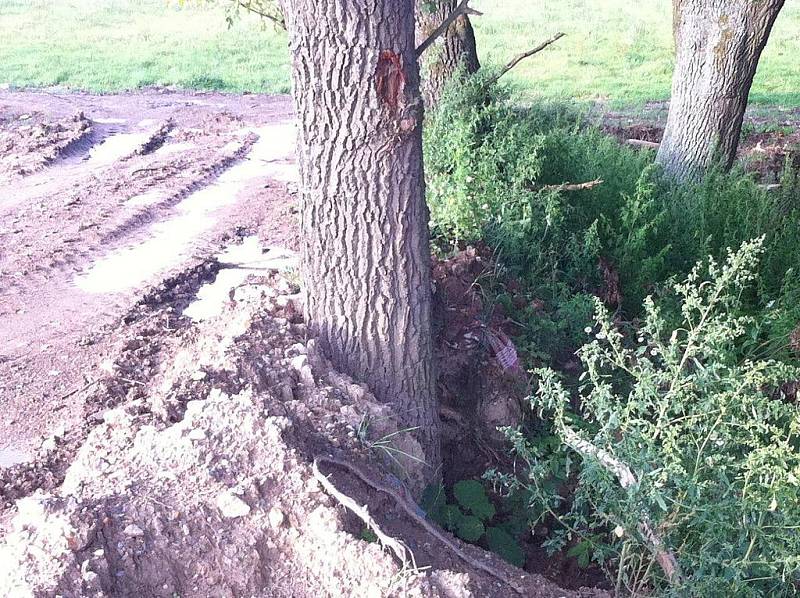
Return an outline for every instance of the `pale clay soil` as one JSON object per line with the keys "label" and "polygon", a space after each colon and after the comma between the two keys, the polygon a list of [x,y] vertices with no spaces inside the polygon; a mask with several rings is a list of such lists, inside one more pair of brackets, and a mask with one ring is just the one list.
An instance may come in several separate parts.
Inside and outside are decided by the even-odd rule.
{"label": "pale clay soil", "polygon": [[[357,466],[371,479],[388,480],[388,466],[367,442],[394,432],[401,426],[389,408],[376,402],[368,390],[331,369],[305,330],[296,271],[297,228],[293,117],[289,98],[151,91],[107,96],[40,92],[0,92],[0,547],[0,597],[188,596],[380,596],[503,597],[517,595],[505,583],[465,562],[409,518],[393,499],[330,463],[320,467],[339,490],[367,507],[381,528],[410,547],[417,566],[404,565],[377,544],[360,539],[363,523],[321,488],[311,469],[315,457],[332,454]],[[513,568],[491,554],[453,539],[462,549],[523,589],[524,596],[604,596],[597,590],[564,590],[537,575]],[[412,455],[419,447],[400,433],[397,442]]]}

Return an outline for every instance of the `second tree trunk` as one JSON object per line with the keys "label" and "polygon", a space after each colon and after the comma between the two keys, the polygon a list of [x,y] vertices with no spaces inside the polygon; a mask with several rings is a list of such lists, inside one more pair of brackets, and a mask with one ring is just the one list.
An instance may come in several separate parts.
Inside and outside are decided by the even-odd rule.
{"label": "second tree trunk", "polygon": [[761,53],[784,0],[674,0],[674,26],[676,58],[668,120],[657,158],[668,176],[679,181],[698,179],[717,161],[727,170],[734,161],[749,93]]}
{"label": "second tree trunk", "polygon": [[[476,72],[480,67],[473,28],[467,15],[462,14],[450,26],[444,34],[421,56],[422,93],[426,107],[430,109],[437,105],[445,86],[462,65],[466,73],[471,74]],[[420,45],[452,12],[458,5],[458,0],[416,0],[416,44]]]}

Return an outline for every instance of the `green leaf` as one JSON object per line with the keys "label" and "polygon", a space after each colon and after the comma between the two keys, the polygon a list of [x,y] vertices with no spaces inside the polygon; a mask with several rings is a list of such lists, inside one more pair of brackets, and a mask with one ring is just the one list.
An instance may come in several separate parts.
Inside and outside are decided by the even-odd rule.
{"label": "green leaf", "polygon": [[378,539],[376,535],[372,530],[367,527],[364,527],[361,532],[361,539],[362,539],[368,542],[377,542]]}
{"label": "green leaf", "polygon": [[575,545],[567,551],[567,556],[576,558],[576,562],[580,568],[586,568],[590,565],[591,559],[591,542],[584,540]]}
{"label": "green leaf", "polygon": [[668,510],[667,506],[661,494],[656,492],[653,496],[654,499],[663,512],[667,512]]}
{"label": "green leaf", "polygon": [[588,553],[590,547],[589,543],[585,541],[581,541],[570,548],[567,552],[567,556],[577,558],[584,554]]}
{"label": "green leaf", "polygon": [[440,523],[443,527],[452,532],[456,530],[465,516],[457,505],[445,505],[441,510],[441,519]]}
{"label": "green leaf", "polygon": [[522,549],[512,536],[502,529],[497,527],[488,527],[486,530],[486,538],[489,549],[511,564],[520,567],[524,566],[526,558]]}
{"label": "green leaf", "polygon": [[489,520],[495,515],[496,509],[489,501],[484,488],[480,482],[473,480],[462,480],[455,484],[453,489],[456,500],[467,510],[482,520]]}
{"label": "green leaf", "polygon": [[498,526],[515,538],[519,537],[530,530],[529,520],[525,512],[512,513],[508,519]]}
{"label": "green leaf", "polygon": [[477,542],[483,535],[485,530],[482,522],[476,516],[463,516],[459,522],[456,532],[460,538],[468,542]]}

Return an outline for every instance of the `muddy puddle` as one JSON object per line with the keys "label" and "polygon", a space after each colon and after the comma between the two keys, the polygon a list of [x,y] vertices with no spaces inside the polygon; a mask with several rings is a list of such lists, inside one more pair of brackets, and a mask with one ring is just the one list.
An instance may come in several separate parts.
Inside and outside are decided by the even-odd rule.
{"label": "muddy puddle", "polygon": [[0,449],[0,468],[8,468],[18,464],[27,462],[33,459],[32,455],[13,447],[4,447]]}
{"label": "muddy puddle", "polygon": [[277,247],[262,247],[257,236],[243,238],[242,244],[230,246],[216,257],[222,266],[214,281],[205,285],[199,289],[196,299],[184,310],[183,314],[195,321],[202,321],[221,314],[225,304],[230,298],[231,291],[244,283],[249,275],[263,275],[273,271],[285,271],[297,268],[300,263],[297,254],[289,250]]}

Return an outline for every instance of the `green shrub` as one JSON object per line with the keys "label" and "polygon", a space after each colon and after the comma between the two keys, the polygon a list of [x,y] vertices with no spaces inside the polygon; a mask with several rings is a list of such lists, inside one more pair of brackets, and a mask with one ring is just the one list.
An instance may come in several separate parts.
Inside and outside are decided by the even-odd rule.
{"label": "green shrub", "polygon": [[[528,463],[530,475],[526,482],[507,476],[493,475],[517,491],[523,485],[534,502],[538,501],[564,526],[549,541],[554,550],[572,542],[574,555],[602,560],[613,554],[619,590],[656,591],[656,595],[703,596],[795,596],[800,577],[800,406],[772,395],[782,382],[800,377],[799,370],[773,360],[740,361],[735,347],[753,324],[752,318],[741,316],[741,301],[756,281],[756,268],[764,240],[745,242],[739,252],[729,252],[723,264],[710,259],[704,267],[697,265],[683,282],[675,286],[681,322],[673,327],[653,300],[645,300],[641,328],[627,337],[618,330],[605,307],[598,300],[592,340],[579,351],[585,370],[575,395],[566,390],[553,370],[539,370],[539,389],[531,401],[532,408],[549,421],[566,446],[578,480],[569,499],[541,484],[548,470],[542,467],[542,451],[516,431],[507,432],[517,454]],[[665,551],[675,556],[682,578],[669,583],[653,556],[653,544],[644,531],[645,524],[659,537]],[[611,460],[633,472],[634,484],[624,489],[619,471],[608,465]],[[581,407],[576,415],[568,408],[577,400]]]}
{"label": "green shrub", "polygon": [[[672,279],[686,275],[691,265],[708,255],[723,256],[725,248],[765,235],[760,283],[745,297],[740,308],[749,314],[763,314],[756,336],[740,349],[782,358],[793,357],[787,349],[787,337],[800,320],[800,284],[795,270],[800,262],[800,197],[797,174],[786,168],[780,193],[765,191],[745,172],[712,173],[699,185],[677,187],[662,181],[651,152],[633,150],[595,128],[585,126],[583,116],[570,106],[548,105],[525,109],[514,107],[502,87],[488,85],[485,75],[478,74],[447,90],[438,110],[429,117],[425,131],[426,172],[433,238],[444,247],[484,240],[497,250],[499,259],[510,274],[521,279],[530,295],[548,303],[547,314],[537,314],[528,342],[545,342],[574,351],[574,333],[584,326],[577,321],[561,322],[559,310],[572,317],[576,310],[564,307],[580,297],[609,291],[600,260],[619,282],[622,316],[630,320],[640,316],[643,298],[669,288]],[[589,190],[559,191],[554,185],[589,181],[602,178],[603,183]],[[539,346],[535,354],[553,354],[548,347]],[[531,320],[531,314],[515,313],[515,319]],[[550,328],[545,335],[536,331],[539,327]]]}

